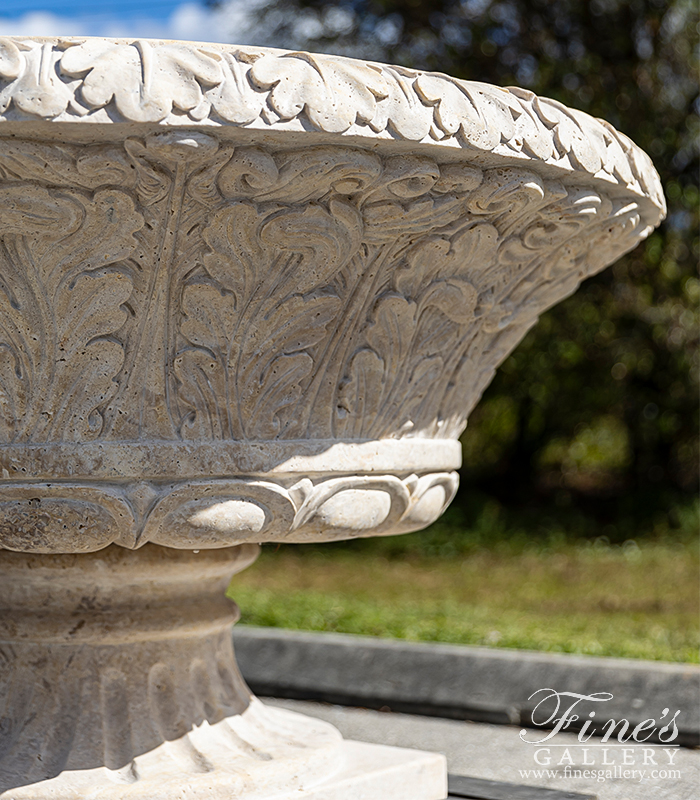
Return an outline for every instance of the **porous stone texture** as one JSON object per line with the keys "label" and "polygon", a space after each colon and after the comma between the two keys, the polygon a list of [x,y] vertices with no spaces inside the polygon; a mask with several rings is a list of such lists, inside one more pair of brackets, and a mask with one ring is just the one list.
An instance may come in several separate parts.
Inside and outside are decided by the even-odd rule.
{"label": "porous stone texture", "polygon": [[47,798],[79,798],[171,800],[174,796],[228,800],[233,797],[324,800],[390,796],[393,785],[406,800],[443,800],[446,769],[443,756],[346,742],[332,725],[291,712],[266,707],[251,694],[236,666],[229,630],[239,611],[224,595],[232,574],[248,566],[258,555],[257,545],[190,552],[148,544],[136,552],[114,545],[92,554],[41,555],[5,552],[0,560],[0,723],[0,796],[5,800],[43,800]]}
{"label": "porous stone texture", "polygon": [[[541,787],[564,794],[572,793],[570,800],[581,800],[580,794],[600,800],[696,800],[700,783],[700,752],[695,748],[669,748],[649,743],[654,758],[644,754],[644,749],[632,750],[618,744],[607,748],[582,746],[575,733],[559,732],[548,751],[546,742],[536,761],[535,754],[540,746],[524,743],[520,737],[521,726],[495,725],[374,711],[307,702],[266,698],[268,704],[314,716],[336,726],[346,737],[369,742],[379,742],[402,748],[416,748],[439,751],[446,754],[449,774],[522,786]],[[496,796],[510,800],[519,800],[520,793],[501,791]],[[550,796],[541,791],[536,800],[549,800]],[[526,735],[527,739],[537,739],[545,734],[540,731],[539,735]],[[549,765],[538,764],[537,760],[550,761]],[[633,768],[638,770],[634,777],[630,774]],[[606,780],[599,778],[607,772]]]}
{"label": "porous stone texture", "polygon": [[[33,782],[52,778],[51,797],[83,797],[65,775],[107,769],[131,780],[128,797],[156,797],[145,776],[159,774],[162,748],[178,741],[207,775],[192,796],[209,796],[202,787],[219,771],[220,734],[261,716],[242,683],[207,672],[220,657],[233,663],[211,595],[185,635],[163,635],[162,588],[182,615],[201,607],[178,600],[174,586],[192,594],[203,551],[232,547],[239,566],[256,543],[317,541],[415,531],[436,520],[455,494],[461,453],[457,437],[495,370],[544,311],[646,236],[666,213],[658,178],[647,156],[607,124],[530,93],[349,59],[251,48],[153,41],[17,38],[0,40],[0,569],[4,577],[2,638],[8,666],[1,675],[0,774],[21,782],[15,763],[24,763]],[[307,769],[266,742],[268,760],[246,755],[254,775],[299,774]],[[118,735],[70,722],[98,704],[114,709]],[[327,729],[303,733],[321,754],[340,746]],[[277,791],[251,776],[235,792]],[[98,569],[120,576],[111,595],[96,577]],[[128,601],[128,589],[146,564],[153,572]],[[91,796],[108,796],[111,785],[91,776]],[[207,674],[216,701],[195,700]],[[304,781],[321,780],[318,756]],[[37,580],[44,569],[53,577],[42,589]],[[37,594],[17,590],[25,577]]]}

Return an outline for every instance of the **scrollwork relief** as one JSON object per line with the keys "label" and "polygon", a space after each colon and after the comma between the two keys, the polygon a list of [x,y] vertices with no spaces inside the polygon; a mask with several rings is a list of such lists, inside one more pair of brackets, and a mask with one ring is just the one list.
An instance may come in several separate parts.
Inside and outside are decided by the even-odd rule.
{"label": "scrollwork relief", "polygon": [[438,518],[455,495],[458,482],[457,472],[444,472],[415,476],[375,475],[329,476],[291,481],[241,477],[221,480],[198,480],[162,485],[145,483],[122,486],[88,483],[0,483],[0,548],[25,552],[52,553],[74,551],[75,531],[80,530],[80,552],[93,552],[114,543],[133,550],[149,542],[179,549],[200,549],[217,548],[249,542],[281,541],[296,542],[351,538],[359,536],[401,533],[419,529]]}
{"label": "scrollwork relief", "polygon": [[104,421],[98,407],[109,401],[116,387],[112,381],[122,367],[124,355],[122,345],[113,338],[126,319],[124,305],[132,294],[132,276],[126,262],[136,248],[135,234],[144,223],[128,193],[108,188],[89,194],[63,187],[59,189],[4,182],[0,186],[0,441],[85,441],[101,435]]}
{"label": "scrollwork relief", "polygon": [[581,280],[630,247],[650,229],[648,215],[634,199],[610,197],[593,188],[574,186],[516,167],[481,169],[469,164],[442,164],[428,156],[382,157],[358,148],[321,146],[277,152],[254,146],[236,147],[200,131],[172,131],[114,145],[79,147],[34,141],[6,142],[0,152],[0,444],[111,441],[238,441],[456,437],[494,369],[543,310],[571,292]]}
{"label": "scrollwork relief", "polygon": [[0,39],[0,115],[7,119],[28,118],[106,122],[118,119],[142,123],[169,121],[184,116],[194,124],[251,126],[255,127],[309,129],[331,134],[347,133],[371,137],[386,135],[414,142],[449,143],[476,153],[493,153],[551,165],[568,172],[584,172],[651,197],[661,210],[665,204],[659,182],[649,158],[607,123],[522,89],[498,87],[439,74],[333,56],[248,47],[192,44],[184,42],[66,38],[37,40],[7,37]]}

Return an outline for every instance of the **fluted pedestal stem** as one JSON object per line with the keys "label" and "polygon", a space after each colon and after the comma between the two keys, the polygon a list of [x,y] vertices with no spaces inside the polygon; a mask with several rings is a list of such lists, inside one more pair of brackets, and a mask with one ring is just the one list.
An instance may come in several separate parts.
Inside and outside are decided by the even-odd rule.
{"label": "fluted pedestal stem", "polygon": [[255,561],[259,548],[255,545],[192,552],[147,545],[135,552],[114,546],[89,555],[34,555],[0,551],[0,795],[4,798],[82,797],[87,788],[97,797],[168,797],[186,787],[198,797],[237,796],[246,789],[253,797],[261,786],[273,789],[282,767],[293,773],[295,786],[317,782],[342,766],[337,754],[342,737],[330,726],[295,716],[292,724],[285,713],[263,707],[251,694],[236,667],[230,633],[239,611],[224,595],[231,576]]}

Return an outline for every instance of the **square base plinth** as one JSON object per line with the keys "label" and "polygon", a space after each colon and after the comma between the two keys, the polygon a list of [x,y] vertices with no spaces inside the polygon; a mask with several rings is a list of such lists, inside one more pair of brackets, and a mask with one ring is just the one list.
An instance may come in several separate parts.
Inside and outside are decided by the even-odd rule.
{"label": "square base plinth", "polygon": [[446,757],[442,754],[348,740],[343,743],[345,766],[331,778],[312,788],[271,796],[269,800],[445,800],[448,794]]}

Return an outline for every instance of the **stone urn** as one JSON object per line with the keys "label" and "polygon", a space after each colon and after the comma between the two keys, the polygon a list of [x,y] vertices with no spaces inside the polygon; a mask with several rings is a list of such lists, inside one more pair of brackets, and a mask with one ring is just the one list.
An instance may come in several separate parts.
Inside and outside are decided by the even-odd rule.
{"label": "stone urn", "polygon": [[460,459],[459,434],[493,373],[544,311],[648,235],[666,211],[659,180],[648,157],[610,125],[519,88],[503,88],[392,66],[306,53],[185,42],[62,38],[0,40],[0,797],[4,800],[228,798],[292,800],[440,800],[447,794],[443,756],[346,741],[330,725],[266,706],[251,695],[235,665],[230,631],[239,611],[223,595],[232,575],[251,564],[263,542],[310,542],[411,532],[434,522],[454,496]]}

